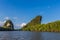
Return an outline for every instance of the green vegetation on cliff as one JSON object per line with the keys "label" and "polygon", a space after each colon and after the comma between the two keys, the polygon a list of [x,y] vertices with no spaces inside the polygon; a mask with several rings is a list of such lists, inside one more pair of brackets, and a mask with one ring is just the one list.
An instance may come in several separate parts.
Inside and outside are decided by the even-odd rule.
{"label": "green vegetation on cliff", "polygon": [[[34,31],[47,32],[60,32],[60,21],[51,22],[46,24],[41,24],[41,20],[40,18],[36,17],[35,20],[39,20],[34,22],[32,21],[22,28],[21,30],[26,31]],[[31,23],[35,24],[36,25],[31,25]],[[40,15],[39,17],[41,17]],[[38,23],[39,21],[40,23]],[[33,20],[34,20],[34,19],[33,18]]]}
{"label": "green vegetation on cliff", "polygon": [[22,28],[23,31],[36,31],[47,32],[47,31],[50,32],[60,32],[60,21],[57,21],[53,22],[45,24],[41,24],[31,25],[32,26],[29,25],[25,27]]}

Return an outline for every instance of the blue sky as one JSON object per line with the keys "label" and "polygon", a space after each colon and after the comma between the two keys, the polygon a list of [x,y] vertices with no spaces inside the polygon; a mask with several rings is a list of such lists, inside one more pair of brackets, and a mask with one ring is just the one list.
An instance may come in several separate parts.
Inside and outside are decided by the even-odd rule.
{"label": "blue sky", "polygon": [[[13,21],[14,25],[18,24],[16,25],[22,25],[20,24],[24,23],[22,24],[27,23],[36,16],[38,15],[42,15],[43,19],[42,17],[42,23],[47,23],[53,21],[60,20],[60,0],[0,0],[0,23],[1,23],[7,19],[11,19]],[[18,28],[20,27],[16,27],[14,28]]]}

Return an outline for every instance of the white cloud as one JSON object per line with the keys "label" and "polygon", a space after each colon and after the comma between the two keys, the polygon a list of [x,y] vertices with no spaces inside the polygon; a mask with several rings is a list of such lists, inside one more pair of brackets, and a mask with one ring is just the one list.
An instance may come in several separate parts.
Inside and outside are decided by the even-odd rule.
{"label": "white cloud", "polygon": [[14,26],[19,26],[21,28],[27,24],[25,23],[20,23],[22,24],[17,24]]}
{"label": "white cloud", "polygon": [[17,17],[13,17],[13,19],[17,20],[19,18]]}
{"label": "white cloud", "polygon": [[19,25],[22,27],[26,25],[26,24],[27,23],[23,23]]}
{"label": "white cloud", "polygon": [[7,20],[10,18],[8,17],[3,18]]}

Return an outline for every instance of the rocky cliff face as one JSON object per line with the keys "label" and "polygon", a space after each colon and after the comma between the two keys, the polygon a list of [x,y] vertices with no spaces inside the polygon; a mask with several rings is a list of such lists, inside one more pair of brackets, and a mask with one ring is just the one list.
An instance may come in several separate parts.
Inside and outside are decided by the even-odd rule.
{"label": "rocky cliff face", "polygon": [[29,22],[28,25],[32,25],[41,24],[42,18],[42,16],[37,16]]}
{"label": "rocky cliff face", "polygon": [[11,20],[7,20],[4,24],[3,27],[8,29],[12,29],[13,31],[14,27],[14,26]]}

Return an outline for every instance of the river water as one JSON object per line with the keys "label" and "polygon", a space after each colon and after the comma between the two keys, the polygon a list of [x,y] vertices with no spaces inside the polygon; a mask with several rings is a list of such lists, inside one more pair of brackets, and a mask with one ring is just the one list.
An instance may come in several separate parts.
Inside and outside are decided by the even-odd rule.
{"label": "river water", "polygon": [[59,33],[55,32],[35,32],[23,31],[0,31],[0,40],[60,40],[60,33],[58,32]]}

